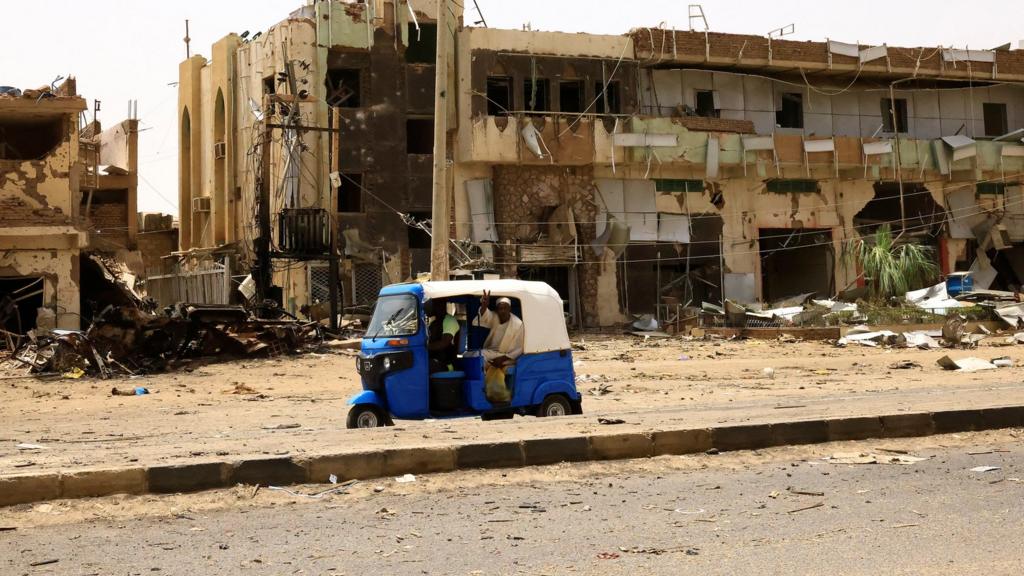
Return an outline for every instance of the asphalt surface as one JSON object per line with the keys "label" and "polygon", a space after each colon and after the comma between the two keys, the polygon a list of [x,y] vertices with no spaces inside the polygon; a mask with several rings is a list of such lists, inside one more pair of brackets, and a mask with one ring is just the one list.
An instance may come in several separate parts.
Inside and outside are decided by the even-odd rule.
{"label": "asphalt surface", "polygon": [[[355,485],[349,494],[335,494],[316,500],[263,490],[246,505],[231,503],[218,510],[191,511],[181,504],[194,495],[171,496],[175,513],[31,527],[32,507],[0,510],[0,526],[21,526],[0,534],[0,574],[21,574],[665,574],[1024,574],[1024,444],[1019,431],[783,448],[768,451],[672,457],[614,463],[566,465],[510,471],[484,471],[425,476],[408,485],[391,479]],[[834,464],[821,458],[837,452],[875,452],[887,458],[900,454],[880,447],[928,458],[912,464]],[[131,505],[137,499],[78,501],[72,506],[106,508]],[[987,473],[969,470],[982,465],[1000,467]],[[302,486],[295,490],[313,493],[324,486]]]}

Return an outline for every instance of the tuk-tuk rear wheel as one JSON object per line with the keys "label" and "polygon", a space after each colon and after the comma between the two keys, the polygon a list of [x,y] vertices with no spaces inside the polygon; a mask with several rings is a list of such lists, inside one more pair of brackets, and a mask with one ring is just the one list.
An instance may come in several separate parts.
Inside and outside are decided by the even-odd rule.
{"label": "tuk-tuk rear wheel", "polygon": [[538,412],[538,417],[553,417],[564,416],[573,414],[572,406],[567,398],[560,394],[553,394],[546,397]]}
{"label": "tuk-tuk rear wheel", "polygon": [[371,404],[355,405],[349,412],[347,420],[347,428],[351,429],[383,427],[387,425],[387,418],[380,408]]}

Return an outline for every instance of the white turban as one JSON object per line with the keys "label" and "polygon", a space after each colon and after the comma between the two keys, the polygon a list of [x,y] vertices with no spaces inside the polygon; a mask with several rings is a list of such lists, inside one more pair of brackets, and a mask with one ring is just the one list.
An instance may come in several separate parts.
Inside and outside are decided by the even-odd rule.
{"label": "white turban", "polygon": [[502,303],[507,304],[511,307],[511,300],[507,297],[501,297],[497,299],[496,304],[499,305],[504,304]]}

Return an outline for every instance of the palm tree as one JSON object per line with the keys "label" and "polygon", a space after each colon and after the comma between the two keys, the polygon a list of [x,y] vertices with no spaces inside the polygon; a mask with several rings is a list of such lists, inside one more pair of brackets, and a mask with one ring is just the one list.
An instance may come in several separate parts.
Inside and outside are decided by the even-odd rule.
{"label": "palm tree", "polygon": [[877,301],[883,300],[896,296],[903,296],[907,291],[921,287],[932,281],[940,272],[932,258],[934,251],[932,247],[916,244],[902,244],[896,245],[889,225],[885,224],[879,227],[872,237],[858,239],[852,254],[866,279],[871,299]]}

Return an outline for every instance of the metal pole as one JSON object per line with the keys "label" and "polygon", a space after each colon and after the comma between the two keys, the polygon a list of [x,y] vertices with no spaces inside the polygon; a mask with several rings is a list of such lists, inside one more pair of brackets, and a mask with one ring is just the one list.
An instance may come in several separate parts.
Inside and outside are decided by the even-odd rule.
{"label": "metal pole", "polygon": [[438,6],[436,23],[437,35],[435,70],[434,142],[433,153],[433,192],[431,248],[431,280],[447,280],[449,272],[449,253],[450,217],[449,196],[447,186],[447,100],[446,96],[448,72],[447,66],[448,26],[448,0],[443,0]]}
{"label": "metal pole", "polygon": [[895,82],[891,82],[889,87],[890,99],[890,115],[892,119],[892,123],[895,136],[895,154],[894,159],[896,164],[895,169],[899,191],[900,211],[900,224],[901,236],[905,226],[905,214],[904,195],[901,171],[901,156],[899,142],[899,132],[898,117],[896,111],[896,102],[894,94],[894,86]]}
{"label": "metal pole", "polygon": [[655,302],[656,312],[656,318],[660,326],[661,319],[660,312],[661,276],[661,253],[658,249],[657,254],[656,286]]}
{"label": "metal pole", "polygon": [[[327,212],[328,216],[330,253],[328,262],[329,274],[330,327],[333,332],[338,330],[339,301],[338,281],[339,277],[338,262],[338,242],[336,226],[336,201],[333,194],[328,194],[329,199],[333,200],[329,203]],[[335,141],[340,148],[340,133],[329,133],[328,160],[328,166],[331,171],[334,167],[335,157],[334,153]],[[340,121],[333,108],[327,107],[328,127],[334,129],[336,121]]]}
{"label": "metal pole", "polygon": [[271,282],[270,236],[271,232],[270,219],[270,158],[271,129],[269,123],[265,121],[261,146],[261,169],[258,182],[258,236],[255,241],[255,245],[257,260],[255,270],[255,277],[257,292],[257,306],[261,305],[268,295]]}

